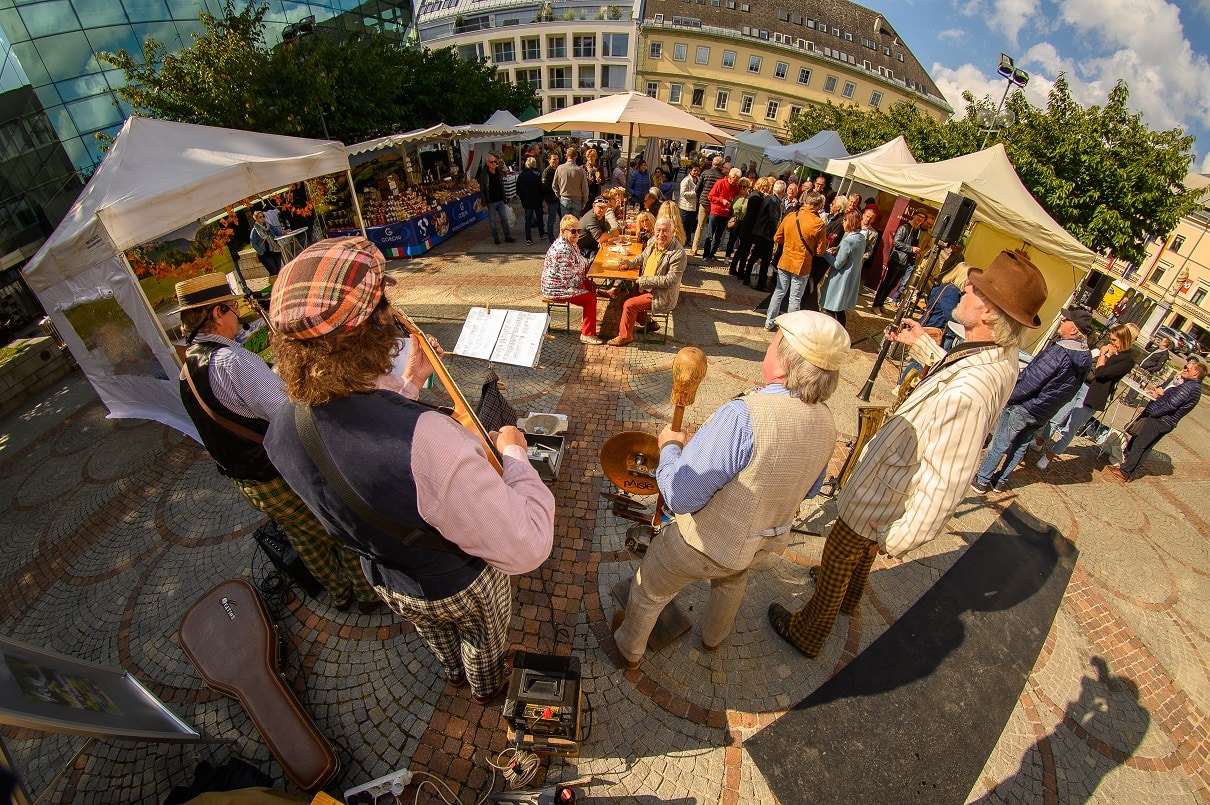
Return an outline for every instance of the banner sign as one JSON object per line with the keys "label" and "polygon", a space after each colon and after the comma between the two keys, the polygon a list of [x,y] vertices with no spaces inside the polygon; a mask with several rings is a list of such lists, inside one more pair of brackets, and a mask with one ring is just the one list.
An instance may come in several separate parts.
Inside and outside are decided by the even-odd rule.
{"label": "banner sign", "polygon": [[[487,216],[481,193],[475,193],[442,205],[437,209],[408,220],[375,227],[367,227],[367,237],[380,248],[389,260],[417,256]],[[359,234],[357,229],[333,229],[329,231],[329,237],[345,237]]]}

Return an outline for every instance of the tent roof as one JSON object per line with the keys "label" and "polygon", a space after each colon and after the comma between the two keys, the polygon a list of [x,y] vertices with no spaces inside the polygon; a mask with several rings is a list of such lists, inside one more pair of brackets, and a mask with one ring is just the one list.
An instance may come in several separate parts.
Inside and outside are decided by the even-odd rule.
{"label": "tent roof", "polygon": [[773,146],[780,146],[780,143],[773,134],[766,129],[756,129],[754,130],[741,132],[735,135],[735,139],[746,145],[758,148],[765,148]]}
{"label": "tent roof", "polygon": [[[95,240],[102,229],[117,250],[122,251],[174,231],[232,203],[309,178],[347,170],[348,160],[341,142],[304,139],[135,117],[127,119],[98,169],[62,222],[22,272],[36,291],[77,273],[81,266],[73,265],[82,251],[108,247]],[[75,254],[55,254],[71,241],[76,241]]]}
{"label": "tent roof", "polygon": [[447,140],[468,138],[509,139],[513,132],[513,126],[464,125],[454,126],[441,123],[434,126],[380,137],[349,146],[348,155],[356,155],[372,151],[408,145],[420,145]]}
{"label": "tent roof", "polygon": [[507,136],[487,136],[467,139],[466,142],[474,144],[513,141],[526,141],[536,139],[543,135],[542,129],[534,127],[523,126],[518,118],[507,110],[497,110],[482,124],[483,128],[507,130]]}
{"label": "tent roof", "polygon": [[941,205],[948,192],[961,193],[977,202],[973,220],[983,221],[1074,265],[1085,268],[1091,265],[1096,255],[1064,230],[1038,203],[1021,182],[1001,142],[987,149],[940,162],[909,165],[882,165],[868,161],[855,161],[853,175],[855,180]]}
{"label": "tent roof", "polygon": [[824,130],[803,142],[786,145],[771,146],[765,149],[765,157],[774,162],[792,161],[816,169],[823,169],[829,159],[840,159],[850,156],[837,131]]}
{"label": "tent roof", "polygon": [[900,135],[894,139],[876,147],[847,158],[829,159],[823,169],[828,174],[841,177],[848,176],[858,161],[889,165],[903,165],[918,164],[910,150],[904,137]]}

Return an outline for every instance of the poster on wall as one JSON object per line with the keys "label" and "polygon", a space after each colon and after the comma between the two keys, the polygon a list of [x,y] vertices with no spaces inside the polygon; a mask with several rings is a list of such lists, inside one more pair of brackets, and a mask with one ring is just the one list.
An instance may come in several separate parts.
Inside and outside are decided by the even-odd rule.
{"label": "poster on wall", "polygon": [[110,668],[41,649],[0,636],[0,723],[33,729],[94,737],[112,737],[172,742],[208,740],[174,714],[130,673],[120,668]]}

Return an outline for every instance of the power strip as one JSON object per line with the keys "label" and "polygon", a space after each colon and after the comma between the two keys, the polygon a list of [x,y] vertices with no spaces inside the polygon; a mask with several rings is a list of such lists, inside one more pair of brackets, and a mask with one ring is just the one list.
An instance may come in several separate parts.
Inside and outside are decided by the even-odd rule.
{"label": "power strip", "polygon": [[[347,805],[352,805],[356,802],[376,802],[377,798],[390,795],[397,796],[401,794],[412,779],[412,773],[406,769],[401,769],[344,792],[344,799]],[[363,794],[369,794],[371,799],[354,799]]]}

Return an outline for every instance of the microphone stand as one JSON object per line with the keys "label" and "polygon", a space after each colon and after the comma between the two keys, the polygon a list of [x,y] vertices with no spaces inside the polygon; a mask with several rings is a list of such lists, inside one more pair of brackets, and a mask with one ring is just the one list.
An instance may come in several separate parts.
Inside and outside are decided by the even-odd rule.
{"label": "microphone stand", "polygon": [[[890,330],[895,333],[900,329],[903,318],[908,310],[915,311],[916,305],[921,289],[932,285],[932,275],[937,265],[942,244],[935,238],[926,257],[924,268],[913,272],[905,288]],[[857,397],[861,401],[868,402],[876,379],[892,345],[896,343],[885,337],[869,376]]]}

